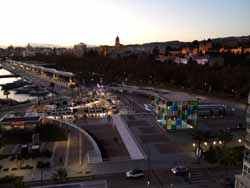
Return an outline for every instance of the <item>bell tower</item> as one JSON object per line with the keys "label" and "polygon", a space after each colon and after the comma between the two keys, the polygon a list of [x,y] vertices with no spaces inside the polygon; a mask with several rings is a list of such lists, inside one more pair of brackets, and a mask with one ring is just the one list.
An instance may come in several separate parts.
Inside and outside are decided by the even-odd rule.
{"label": "bell tower", "polygon": [[118,48],[120,47],[120,40],[118,35],[115,40],[115,47]]}

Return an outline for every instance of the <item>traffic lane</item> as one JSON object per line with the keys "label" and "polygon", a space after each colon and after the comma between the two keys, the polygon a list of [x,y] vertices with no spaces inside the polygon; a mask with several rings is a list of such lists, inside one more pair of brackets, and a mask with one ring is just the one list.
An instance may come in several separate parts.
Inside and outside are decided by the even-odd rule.
{"label": "traffic lane", "polygon": [[[143,188],[147,187],[147,181],[150,180],[150,187],[154,188],[171,187],[203,187],[198,184],[200,183],[189,184],[184,176],[177,176],[172,174],[170,170],[171,169],[151,169],[150,172],[150,176],[148,176],[149,172],[148,170],[144,170],[144,177],[136,179],[127,179],[125,173],[121,173],[102,175],[96,175],[76,177],[68,177],[66,182],[64,183],[70,183],[74,182],[75,183],[84,181],[107,180],[108,184],[108,187],[113,188],[126,188],[130,187]],[[215,185],[217,184],[212,180],[217,179],[218,179],[218,171],[221,176],[224,171],[216,168],[216,173],[212,172],[212,174],[210,171],[210,175],[207,175],[207,173],[203,174],[202,172],[207,169],[199,168],[198,167],[198,171],[201,171],[202,174],[202,178],[206,179],[207,181],[206,187],[219,187]],[[41,182],[39,181],[26,182],[26,185],[33,186],[39,186]],[[54,182],[46,180],[43,181],[44,185],[47,185],[55,183]]]}
{"label": "traffic lane", "polygon": [[149,180],[150,184],[150,187],[159,188],[172,186],[170,185],[183,185],[187,184],[184,180],[184,178],[179,176],[175,176],[169,172],[171,171],[169,170],[162,170],[158,171],[158,170],[151,169],[150,171],[146,170],[145,172],[144,170],[144,177],[135,179],[128,179],[125,177],[125,173],[121,174],[116,174],[109,177],[107,179],[111,188],[115,188],[119,187],[123,188],[132,187],[147,187],[148,183]]}
{"label": "traffic lane", "polygon": [[134,111],[138,113],[143,113],[148,112],[145,109],[143,104],[137,103],[137,102],[133,97],[132,99],[131,95],[125,94],[120,94],[118,95],[123,103],[132,107],[132,111]]}
{"label": "traffic lane", "polygon": [[[68,177],[66,182],[64,183],[75,183],[85,181],[106,180],[107,180],[108,183],[108,187],[113,188],[129,188],[127,187],[143,188],[147,187],[148,177],[148,171],[144,171],[144,177],[135,179],[127,179],[125,173],[120,173],[109,175],[88,176],[78,177]],[[165,174],[165,173],[161,175],[161,180],[154,175],[151,170],[151,172],[149,177],[150,183],[150,187],[154,188],[158,188],[167,187],[171,185],[179,185],[179,188],[187,184],[179,177],[174,177],[173,175]],[[41,182],[39,181],[26,182],[25,184],[29,186],[39,186]],[[54,182],[46,180],[44,180],[42,185],[49,185],[54,184]]]}
{"label": "traffic lane", "polygon": [[152,102],[152,98],[151,100],[150,97],[144,95],[134,94],[130,94],[126,95],[128,96],[138,103],[143,105],[144,104],[150,104]]}
{"label": "traffic lane", "polygon": [[[116,174],[109,177],[107,177],[107,179],[109,183],[109,187],[114,188],[118,188],[118,187],[122,188],[135,187],[139,187],[137,188],[143,187],[143,188],[147,186],[148,176],[147,177],[147,172],[144,172],[144,177],[134,179],[130,179],[126,178],[126,177],[125,173]],[[153,187],[160,187],[158,183],[154,177],[153,179],[150,175],[150,185]]]}

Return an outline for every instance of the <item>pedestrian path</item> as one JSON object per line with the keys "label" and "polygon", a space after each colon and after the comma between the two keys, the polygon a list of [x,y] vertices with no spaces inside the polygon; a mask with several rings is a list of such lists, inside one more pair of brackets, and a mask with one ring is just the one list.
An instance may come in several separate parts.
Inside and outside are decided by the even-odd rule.
{"label": "pedestrian path", "polygon": [[66,188],[81,188],[79,187],[86,188],[107,188],[108,186],[108,184],[106,180],[96,180],[92,181],[85,181],[73,183],[56,184],[52,185],[38,186],[32,187],[35,188],[63,188],[61,187]]}
{"label": "pedestrian path", "polygon": [[121,116],[116,114],[112,116],[114,125],[115,125],[129,153],[132,160],[138,160],[143,159],[145,158],[143,152],[142,153],[142,149],[138,148],[140,147],[138,142],[135,140],[126,124],[121,118]]}

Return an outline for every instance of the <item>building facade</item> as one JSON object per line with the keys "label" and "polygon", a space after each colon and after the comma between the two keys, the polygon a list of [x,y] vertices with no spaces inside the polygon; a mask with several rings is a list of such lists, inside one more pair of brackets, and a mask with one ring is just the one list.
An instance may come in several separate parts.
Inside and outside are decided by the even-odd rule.
{"label": "building facade", "polygon": [[247,127],[246,129],[247,133],[245,140],[245,148],[243,160],[243,167],[242,172],[240,175],[236,175],[235,178],[235,188],[250,188],[250,94],[249,92],[248,102],[248,106],[249,104],[246,115]]}
{"label": "building facade", "polygon": [[87,50],[87,45],[83,43],[79,43],[81,44],[74,45],[73,52],[75,56],[79,57],[83,57]]}

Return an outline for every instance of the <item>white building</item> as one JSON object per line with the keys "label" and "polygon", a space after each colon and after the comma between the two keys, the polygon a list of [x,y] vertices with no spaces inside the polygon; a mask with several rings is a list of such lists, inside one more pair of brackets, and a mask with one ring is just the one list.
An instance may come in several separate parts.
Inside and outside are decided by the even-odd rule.
{"label": "white building", "polygon": [[204,57],[199,57],[195,58],[195,59],[197,63],[197,64],[202,65],[206,65],[204,64],[208,63],[209,59],[208,61],[208,58]]}
{"label": "white building", "polygon": [[183,57],[185,58],[177,57],[176,57],[174,61],[175,63],[180,64],[187,64],[189,59],[189,57]]}
{"label": "white building", "polygon": [[174,61],[175,63],[180,64],[188,64],[190,58],[192,58],[192,60],[197,62],[197,64],[201,65],[205,65],[209,61],[207,57],[198,57],[187,56],[183,57],[176,57]]}
{"label": "white building", "polygon": [[243,169],[241,174],[235,176],[235,188],[250,188],[250,94],[249,92],[248,102],[249,106],[248,106],[246,118],[247,124],[247,130],[246,128],[247,134],[245,140],[245,150],[243,160]]}

